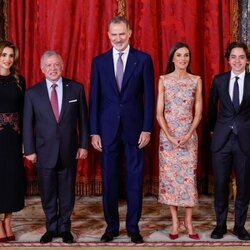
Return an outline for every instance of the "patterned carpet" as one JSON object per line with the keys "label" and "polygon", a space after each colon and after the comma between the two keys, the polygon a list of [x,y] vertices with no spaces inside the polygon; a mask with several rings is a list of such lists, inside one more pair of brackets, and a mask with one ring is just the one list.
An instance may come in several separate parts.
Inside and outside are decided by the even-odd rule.
{"label": "patterned carpet", "polygon": [[[206,247],[250,246],[250,242],[239,241],[232,233],[234,215],[233,212],[233,201],[231,201],[230,206],[228,220],[228,232],[222,240],[215,241],[210,238],[210,234],[215,225],[213,205],[213,197],[207,196],[201,196],[199,199],[199,204],[194,210],[194,225],[201,238],[200,241],[189,239],[185,232],[184,227],[181,228],[180,237],[176,240],[170,240],[168,236],[171,225],[170,214],[167,206],[158,203],[156,197],[144,197],[142,218],[140,224],[141,233],[144,237],[145,243],[140,245],[146,247],[181,247],[185,246]],[[72,218],[72,229],[76,242],[71,246],[78,247],[95,247],[93,246],[126,247],[135,246],[126,235],[124,220],[126,215],[126,202],[121,200],[120,209],[121,227],[120,236],[110,243],[100,243],[100,237],[106,228],[103,219],[101,197],[77,197],[74,212]],[[41,206],[40,197],[30,197],[26,199],[26,205],[25,209],[15,214],[13,220],[14,232],[18,241],[11,243],[0,243],[0,250],[3,247],[38,247],[44,246],[39,243],[41,235],[45,232],[44,221],[44,215]],[[49,247],[62,247],[68,245],[63,243],[61,238],[55,238],[53,242],[45,245]],[[184,210],[180,208],[180,219],[183,221]],[[250,224],[249,219],[245,227],[250,231]]]}

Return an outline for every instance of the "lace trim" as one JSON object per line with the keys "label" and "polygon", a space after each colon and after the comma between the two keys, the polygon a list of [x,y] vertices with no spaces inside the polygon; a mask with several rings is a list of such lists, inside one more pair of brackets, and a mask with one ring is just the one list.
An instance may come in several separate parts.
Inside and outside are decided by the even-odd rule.
{"label": "lace trim", "polygon": [[15,131],[20,134],[19,117],[18,113],[17,112],[15,113],[0,113],[0,131],[6,128],[7,124],[8,125]]}

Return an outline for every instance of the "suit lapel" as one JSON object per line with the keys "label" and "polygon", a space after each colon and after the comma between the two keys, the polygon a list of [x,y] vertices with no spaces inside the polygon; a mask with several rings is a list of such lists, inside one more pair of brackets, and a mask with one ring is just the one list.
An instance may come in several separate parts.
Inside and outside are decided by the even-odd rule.
{"label": "suit lapel", "polygon": [[55,118],[52,108],[50,100],[48,91],[47,87],[46,80],[44,80],[41,85],[40,91],[40,95],[41,105],[43,105],[47,111],[47,114],[52,118],[50,119],[55,119]]}
{"label": "suit lapel", "polygon": [[66,80],[68,79],[62,78],[63,90],[62,105],[60,114],[59,118],[59,122],[61,120],[64,114],[69,102],[70,94],[70,86],[71,86],[69,81]]}
{"label": "suit lapel", "polygon": [[225,95],[225,99],[229,106],[233,109],[234,109],[234,108],[229,92],[229,88],[230,80],[231,72],[227,72],[229,73],[225,74],[224,78],[223,83],[220,84],[223,84],[222,94],[223,92]]}
{"label": "suit lapel", "polygon": [[119,92],[115,76],[114,68],[113,55],[113,50],[111,50],[113,49],[109,50],[106,56],[106,59],[104,59],[105,67],[105,74],[106,74],[111,77],[110,78],[111,85],[114,90],[118,95],[119,93]]}
{"label": "suit lapel", "polygon": [[242,101],[240,105],[239,109],[243,106],[246,101],[250,99],[250,74],[248,73],[246,73],[245,76],[244,83],[243,96]]}
{"label": "suit lapel", "polygon": [[121,93],[126,87],[126,85],[127,85],[130,78],[137,65],[137,59],[135,51],[133,48],[130,48],[127,61],[123,78]]}
{"label": "suit lapel", "polygon": [[[130,78],[137,65],[138,61],[136,55],[136,51],[132,48],[130,48],[124,74],[123,79],[121,93],[125,89],[127,84],[128,84]],[[117,84],[115,76],[114,68],[113,55],[112,48],[107,54],[107,59],[106,57],[105,63],[106,71],[105,69],[106,74],[111,76],[111,84],[117,94],[120,94]]]}

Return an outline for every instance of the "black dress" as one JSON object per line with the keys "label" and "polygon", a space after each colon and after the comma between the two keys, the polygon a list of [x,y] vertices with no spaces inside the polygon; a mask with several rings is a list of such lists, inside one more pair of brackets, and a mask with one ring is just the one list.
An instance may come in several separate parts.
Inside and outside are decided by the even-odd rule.
{"label": "black dress", "polygon": [[24,206],[25,181],[22,154],[22,137],[21,133],[22,119],[23,105],[25,86],[25,82],[24,78],[20,76],[19,82],[17,85],[17,81],[14,76],[11,75],[7,76],[0,76],[0,213],[15,212],[21,210]]}

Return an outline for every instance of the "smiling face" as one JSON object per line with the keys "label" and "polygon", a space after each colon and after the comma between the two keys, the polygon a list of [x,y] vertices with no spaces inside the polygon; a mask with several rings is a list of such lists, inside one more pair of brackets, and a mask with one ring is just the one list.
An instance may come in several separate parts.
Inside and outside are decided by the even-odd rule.
{"label": "smiling face", "polygon": [[127,47],[128,46],[130,37],[132,32],[129,28],[124,22],[119,22],[121,23],[111,23],[109,26],[109,28],[108,35],[111,43],[114,48],[119,51],[124,51]]}
{"label": "smiling face", "polygon": [[231,51],[228,62],[231,67],[232,71],[237,75],[241,74],[245,69],[248,62],[246,54],[243,48],[237,47],[235,49],[234,47]]}
{"label": "smiling face", "polygon": [[174,54],[173,58],[172,62],[173,61],[175,68],[176,69],[182,70],[186,70],[190,62],[190,53],[188,49],[189,48],[183,47],[178,49],[177,49]]}
{"label": "smiling face", "polygon": [[56,83],[61,76],[62,76],[63,68],[63,63],[62,58],[58,55],[52,55],[44,58],[41,63],[41,69],[47,79],[53,83]]}
{"label": "smiling face", "polygon": [[7,47],[5,47],[2,52],[0,56],[0,74],[5,74],[5,72],[10,72],[10,69],[14,62],[15,56],[14,57],[14,52],[13,48]]}

